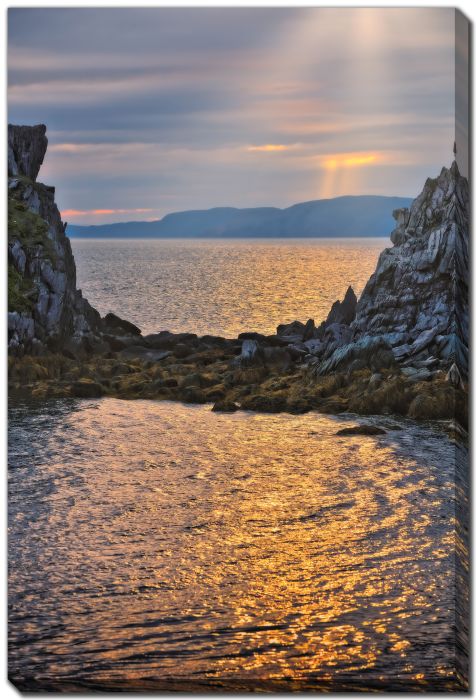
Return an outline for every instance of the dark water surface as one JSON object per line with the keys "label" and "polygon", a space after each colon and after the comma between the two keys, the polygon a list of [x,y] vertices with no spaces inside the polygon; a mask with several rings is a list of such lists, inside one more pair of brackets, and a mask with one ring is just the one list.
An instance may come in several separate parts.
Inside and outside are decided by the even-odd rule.
{"label": "dark water surface", "polygon": [[387,435],[338,437],[334,434],[350,417],[335,418],[311,413],[304,415],[213,414],[209,407],[147,401],[102,400],[57,400],[41,404],[12,406],[10,413],[9,529],[10,674],[13,681],[26,689],[196,689],[206,685],[236,689],[454,688],[455,661],[455,444],[431,427],[385,419]]}

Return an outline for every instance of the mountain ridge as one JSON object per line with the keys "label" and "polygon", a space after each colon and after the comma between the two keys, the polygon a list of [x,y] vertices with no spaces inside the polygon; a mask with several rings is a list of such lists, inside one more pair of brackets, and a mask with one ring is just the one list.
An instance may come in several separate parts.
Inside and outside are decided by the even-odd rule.
{"label": "mountain ridge", "polygon": [[384,237],[389,235],[393,227],[392,210],[407,207],[411,204],[412,198],[380,195],[344,195],[339,197],[305,201],[285,208],[271,207],[215,207],[207,209],[195,209],[169,213],[160,219],[149,221],[135,221],[88,225],[68,224],[68,235],[72,238],[260,238]]}

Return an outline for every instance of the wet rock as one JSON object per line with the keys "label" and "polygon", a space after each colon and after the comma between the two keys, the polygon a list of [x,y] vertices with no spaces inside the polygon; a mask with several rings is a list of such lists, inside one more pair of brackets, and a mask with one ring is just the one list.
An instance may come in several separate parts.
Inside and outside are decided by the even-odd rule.
{"label": "wet rock", "polygon": [[366,435],[370,436],[387,434],[385,429],[372,425],[357,425],[343,428],[337,431],[336,435],[342,436],[353,435]]}
{"label": "wet rock", "polygon": [[212,406],[212,411],[217,412],[223,412],[228,413],[235,412],[239,410],[239,406],[235,403],[231,401],[223,400],[219,400]]}
{"label": "wet rock", "polygon": [[270,413],[280,412],[286,410],[287,406],[286,402],[286,398],[282,396],[264,395],[257,394],[243,399],[241,403],[241,409]]}
{"label": "wet rock", "polygon": [[300,415],[309,412],[313,407],[311,403],[307,400],[303,398],[298,398],[296,399],[288,399],[286,406],[288,412],[292,414]]}
{"label": "wet rock", "polygon": [[189,403],[203,404],[207,402],[207,398],[204,392],[199,388],[195,386],[188,386],[181,390],[181,397],[184,402]]}

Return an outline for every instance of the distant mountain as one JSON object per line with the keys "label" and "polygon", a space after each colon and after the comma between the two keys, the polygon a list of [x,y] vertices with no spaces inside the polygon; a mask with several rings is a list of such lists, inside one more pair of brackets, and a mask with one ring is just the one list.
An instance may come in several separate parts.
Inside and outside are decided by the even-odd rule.
{"label": "distant mountain", "polygon": [[168,214],[159,220],[146,222],[141,221],[88,226],[68,225],[68,235],[72,238],[244,238],[257,237],[261,238],[336,237],[369,237],[388,236],[395,226],[392,216],[392,210],[411,206],[411,198],[379,196],[365,196],[346,196],[300,203],[284,209],[269,207],[238,209],[231,207],[223,207],[204,210],[194,210]]}

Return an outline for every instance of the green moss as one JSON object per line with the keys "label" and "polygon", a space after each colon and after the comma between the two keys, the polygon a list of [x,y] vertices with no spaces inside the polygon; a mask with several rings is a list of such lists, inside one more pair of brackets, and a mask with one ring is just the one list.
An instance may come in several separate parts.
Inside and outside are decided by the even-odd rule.
{"label": "green moss", "polygon": [[29,210],[25,203],[13,195],[9,194],[8,201],[8,239],[10,243],[17,239],[19,240],[23,248],[27,250],[37,246],[42,246],[43,250],[43,255],[54,263],[56,259],[55,251],[52,243],[48,236],[48,224],[37,214]]}
{"label": "green moss", "polygon": [[11,312],[31,312],[33,308],[36,295],[36,289],[31,280],[25,278],[16,270],[12,264],[8,264],[8,310]]}

